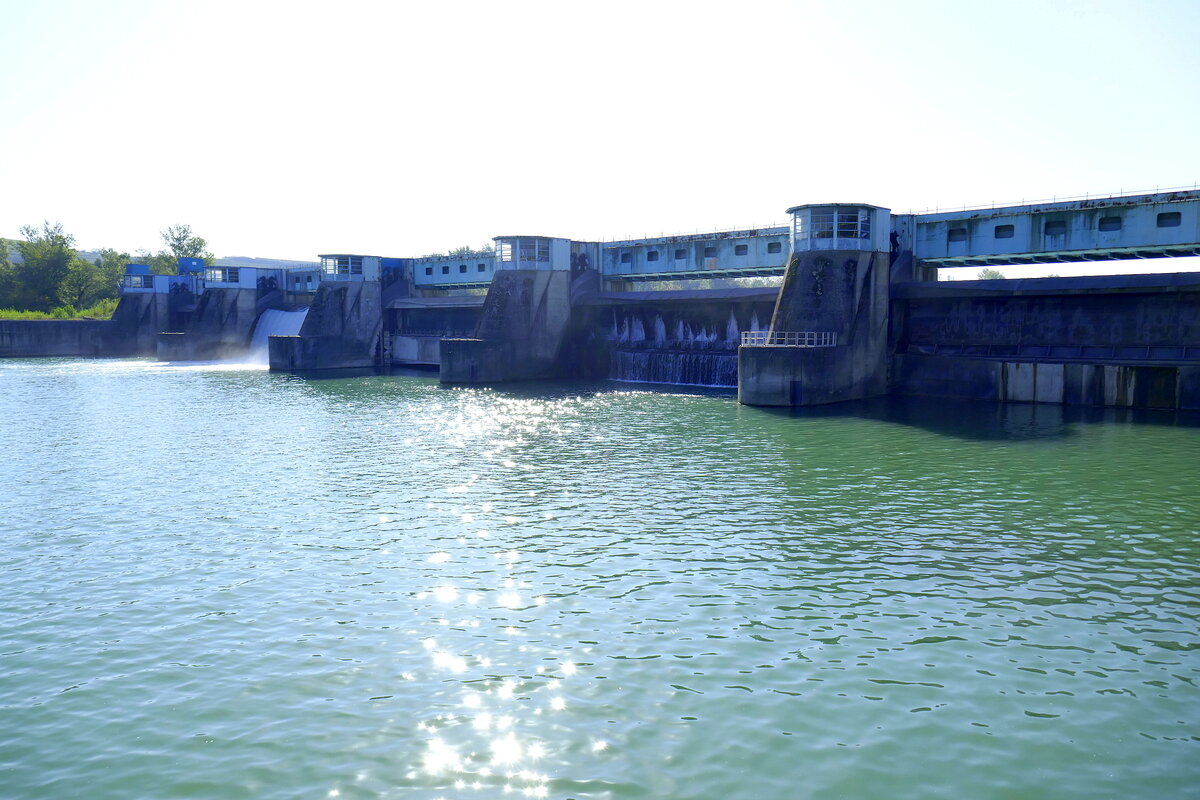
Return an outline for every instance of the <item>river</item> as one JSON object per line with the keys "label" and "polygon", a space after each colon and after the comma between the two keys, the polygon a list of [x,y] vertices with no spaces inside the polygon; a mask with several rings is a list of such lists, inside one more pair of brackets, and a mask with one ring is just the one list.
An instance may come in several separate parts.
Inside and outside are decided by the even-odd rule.
{"label": "river", "polygon": [[625,384],[537,384],[447,390],[428,377],[391,375],[315,381],[239,365],[48,359],[0,361],[0,792],[6,798],[825,798],[1176,798],[1200,792],[1200,427],[1183,415],[893,400],[792,413],[739,406],[729,393],[654,389]]}

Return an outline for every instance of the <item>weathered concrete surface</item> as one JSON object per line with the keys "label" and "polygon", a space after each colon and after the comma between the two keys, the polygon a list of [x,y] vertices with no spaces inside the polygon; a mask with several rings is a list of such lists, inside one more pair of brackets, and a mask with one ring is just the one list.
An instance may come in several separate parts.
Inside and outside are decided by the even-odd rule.
{"label": "weathered concrete surface", "polygon": [[0,357],[18,357],[72,356],[95,357],[107,355],[105,348],[106,336],[110,323],[106,321],[82,320],[0,320]]}
{"label": "weathered concrete surface", "polygon": [[1200,365],[1156,365],[1034,362],[948,356],[901,354],[894,358],[894,391],[899,394],[1006,402],[1029,402],[1071,405],[1139,408],[1200,410]]}
{"label": "weathered concrete surface", "polygon": [[168,328],[169,300],[165,295],[145,293],[130,293],[122,296],[106,331],[104,352],[105,356],[154,356],[156,352],[157,333]]}
{"label": "weathered concrete surface", "polygon": [[495,275],[488,293],[475,337],[470,339],[445,339],[441,341],[440,378],[443,383],[486,383],[559,377],[569,371],[560,358],[571,320],[570,273],[560,271],[506,270]]}
{"label": "weathered concrete surface", "polygon": [[835,332],[838,346],[817,348],[744,346],[739,349],[738,399],[742,404],[770,406],[814,405],[871,397],[887,393],[889,265],[887,252],[832,251],[796,252],[790,261],[771,324],[772,332]]}
{"label": "weathered concrete surface", "polygon": [[736,355],[742,331],[767,329],[780,291],[777,287],[592,293],[574,301],[568,360],[578,377],[707,385],[734,385],[736,381]]}
{"label": "weathered concrete surface", "polygon": [[167,318],[166,300],[163,296],[146,293],[123,295],[111,320],[0,320],[0,357],[42,357],[51,356],[84,357],[109,357],[154,355],[157,331]]}
{"label": "weathered concrete surface", "polygon": [[314,297],[299,336],[273,336],[269,338],[269,363],[272,371],[299,372],[333,369],[372,367],[380,363],[380,337],[382,326],[382,300],[380,283],[376,281],[347,281],[322,284]]}
{"label": "weathered concrete surface", "polygon": [[385,362],[394,365],[407,365],[432,366],[439,365],[441,357],[440,342],[443,337],[439,335],[409,335],[397,333],[387,335],[387,349],[385,355]]}
{"label": "weathered concrete surface", "polygon": [[897,340],[898,350],[957,347],[1038,346],[1062,348],[1120,348],[1131,348],[1128,355],[1146,357],[1145,348],[1200,347],[1200,274],[1181,273],[1158,275],[1111,276],[907,284],[893,287],[894,313],[898,321]]}
{"label": "weathered concrete surface", "polygon": [[431,297],[398,297],[387,303],[384,310],[384,363],[392,365],[432,366],[440,364],[440,348],[438,341],[442,338],[470,338],[477,328],[486,297],[481,294]]}
{"label": "weathered concrete surface", "polygon": [[242,356],[248,351],[252,330],[258,315],[256,289],[229,289],[207,289],[201,296],[184,332],[164,332],[158,337],[156,353],[159,361],[185,361],[208,360]]}

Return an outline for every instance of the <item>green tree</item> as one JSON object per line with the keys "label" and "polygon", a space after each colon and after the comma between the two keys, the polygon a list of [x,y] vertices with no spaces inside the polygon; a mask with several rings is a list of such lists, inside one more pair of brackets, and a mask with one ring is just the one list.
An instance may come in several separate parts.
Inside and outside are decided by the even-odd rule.
{"label": "green tree", "polygon": [[207,249],[206,240],[194,234],[189,226],[184,224],[175,224],[159,232],[167,249],[152,254],[147,250],[138,251],[138,260],[149,265],[153,274],[178,274],[178,258],[203,258],[208,266],[213,263],[214,257]]}
{"label": "green tree", "polygon": [[15,289],[16,283],[15,270],[11,262],[9,244],[7,240],[0,238],[0,308],[8,308],[15,307]]}
{"label": "green tree", "polygon": [[177,258],[186,257],[212,259],[212,254],[207,252],[207,244],[206,240],[194,234],[189,226],[184,224],[176,224],[170,226],[161,232],[161,236],[171,254]]}
{"label": "green tree", "polygon": [[105,296],[105,285],[102,272],[95,263],[76,257],[69,264],[65,274],[58,285],[57,298],[62,305],[71,306],[78,310],[90,307]]}
{"label": "green tree", "polygon": [[74,238],[63,230],[61,223],[51,223],[44,221],[41,229],[28,225],[22,227],[21,232],[25,239],[16,245],[22,257],[22,262],[14,266],[16,289],[14,307],[25,310],[48,311],[60,303],[59,288],[76,262],[80,260],[74,249]]}
{"label": "green tree", "polygon": [[107,248],[99,250],[99,257],[94,262],[100,273],[102,282],[105,288],[102,297],[119,297],[119,286],[123,278],[126,265],[131,262],[130,254]]}
{"label": "green tree", "polygon": [[977,277],[981,280],[990,280],[1003,279],[1006,277],[1003,273],[996,269],[988,267],[981,269]]}

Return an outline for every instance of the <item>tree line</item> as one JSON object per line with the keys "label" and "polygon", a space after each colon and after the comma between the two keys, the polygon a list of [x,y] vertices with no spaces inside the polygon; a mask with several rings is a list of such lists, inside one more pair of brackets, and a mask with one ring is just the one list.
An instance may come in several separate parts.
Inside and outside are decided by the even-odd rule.
{"label": "tree line", "polygon": [[164,247],[154,253],[140,249],[133,258],[129,253],[106,248],[100,250],[94,259],[85,258],[76,251],[74,237],[66,232],[61,224],[45,221],[40,227],[25,225],[20,230],[23,239],[14,241],[0,239],[0,312],[46,314],[56,317],[72,317],[93,311],[95,316],[109,316],[115,308],[126,263],[148,263],[153,274],[176,274],[179,257],[199,257],[211,264],[213,257],[208,251],[206,240],[194,234],[189,226],[180,224],[173,225],[160,232]]}

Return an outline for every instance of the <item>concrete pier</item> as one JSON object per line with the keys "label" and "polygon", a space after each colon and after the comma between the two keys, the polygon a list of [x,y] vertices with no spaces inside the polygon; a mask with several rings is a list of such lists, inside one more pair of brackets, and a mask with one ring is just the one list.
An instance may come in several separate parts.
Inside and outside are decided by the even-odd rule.
{"label": "concrete pier", "polygon": [[372,367],[380,363],[380,340],[382,325],[381,287],[378,280],[365,281],[344,281],[323,283],[314,298],[299,335],[295,336],[272,336],[269,340],[269,363],[271,371],[300,372],[347,368],[356,369]]}
{"label": "concrete pier", "polygon": [[484,383],[559,377],[565,371],[560,358],[571,317],[570,274],[562,271],[512,270],[495,275],[474,337],[469,339],[442,339],[440,358],[440,380],[445,383]]}
{"label": "concrete pier", "polygon": [[793,218],[792,252],[767,336],[749,339],[739,349],[738,401],[748,405],[777,406],[816,405],[877,396],[887,392],[889,264],[885,232],[889,230],[887,209],[855,204],[820,205],[789,208]]}

